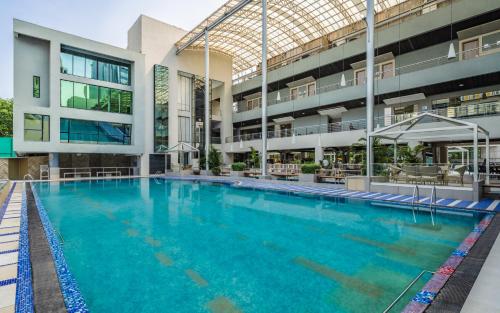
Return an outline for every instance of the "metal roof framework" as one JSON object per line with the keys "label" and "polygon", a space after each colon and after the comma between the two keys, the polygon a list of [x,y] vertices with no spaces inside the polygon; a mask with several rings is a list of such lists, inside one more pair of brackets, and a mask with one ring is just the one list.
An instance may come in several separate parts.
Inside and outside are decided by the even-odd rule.
{"label": "metal roof framework", "polygon": [[[267,19],[268,57],[271,58],[298,47],[363,19],[366,14],[366,0],[267,0]],[[176,43],[178,55],[185,49],[194,50],[201,50],[205,48],[204,37],[205,29],[209,32],[210,50],[233,57],[233,73],[238,73],[251,68],[259,64],[261,60],[262,34],[261,21],[262,15],[261,0],[229,0]],[[400,4],[408,0],[375,0],[375,14]]]}

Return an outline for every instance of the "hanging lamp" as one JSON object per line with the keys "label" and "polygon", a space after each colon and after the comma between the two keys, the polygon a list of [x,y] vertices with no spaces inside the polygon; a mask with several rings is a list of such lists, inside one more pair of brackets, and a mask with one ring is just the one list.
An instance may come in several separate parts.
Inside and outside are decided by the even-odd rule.
{"label": "hanging lamp", "polygon": [[450,44],[448,54],[448,59],[452,59],[456,57],[456,53],[455,48],[453,42],[453,22],[452,13],[453,15],[452,8],[453,3],[451,0],[450,5]]}

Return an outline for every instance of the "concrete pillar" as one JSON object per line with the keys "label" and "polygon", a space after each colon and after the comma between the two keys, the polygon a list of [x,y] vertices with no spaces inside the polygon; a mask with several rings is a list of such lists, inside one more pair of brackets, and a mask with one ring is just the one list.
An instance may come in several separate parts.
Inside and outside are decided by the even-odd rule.
{"label": "concrete pillar", "polygon": [[318,163],[324,158],[324,148],[318,145],[315,148],[315,162]]}
{"label": "concrete pillar", "polygon": [[59,158],[59,154],[57,153],[49,153],[49,166],[50,178],[52,179],[59,178],[60,172]]}
{"label": "concrete pillar", "polygon": [[140,158],[138,166],[139,166],[139,172],[141,176],[145,176],[149,175],[149,155],[148,153],[144,153],[138,158]]}

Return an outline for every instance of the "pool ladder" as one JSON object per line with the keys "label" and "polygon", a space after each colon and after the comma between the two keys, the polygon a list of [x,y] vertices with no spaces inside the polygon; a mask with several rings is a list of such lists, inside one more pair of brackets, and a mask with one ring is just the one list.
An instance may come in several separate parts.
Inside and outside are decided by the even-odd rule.
{"label": "pool ladder", "polygon": [[[411,204],[413,217],[415,224],[416,220],[415,209],[418,213],[420,211],[420,207],[419,203],[420,199],[419,194],[419,188],[417,184],[416,184],[413,191],[412,200]],[[432,225],[435,226],[434,217],[437,213],[436,202],[436,196],[437,192],[435,184],[431,191],[431,193],[429,203],[429,209],[431,216]]]}
{"label": "pool ladder", "polygon": [[422,270],[404,289],[399,295],[383,312],[384,313],[388,313],[403,297],[411,288],[414,284],[418,282],[421,277],[425,274],[428,273],[433,275],[435,272],[427,270]]}
{"label": "pool ladder", "polygon": [[156,171],[155,173],[154,180],[156,184],[160,185],[161,183],[158,179],[158,177],[156,176],[163,174],[161,171]]}

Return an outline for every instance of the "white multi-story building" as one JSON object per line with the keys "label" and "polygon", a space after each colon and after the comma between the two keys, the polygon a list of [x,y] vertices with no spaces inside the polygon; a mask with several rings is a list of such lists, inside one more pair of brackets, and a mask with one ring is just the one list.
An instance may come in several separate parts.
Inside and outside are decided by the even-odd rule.
{"label": "white multi-story building", "polygon": [[[141,15],[128,32],[128,47],[123,49],[20,21],[14,20],[14,149],[18,155],[49,155],[51,172],[62,175],[66,168],[121,166],[139,168],[141,174],[155,173],[180,162],[191,162],[191,155],[165,154],[166,150],[184,142],[203,150],[205,128],[205,73],[203,29],[234,8],[233,1],[217,11],[190,32]],[[409,0],[405,1],[378,1],[381,6],[376,16],[376,39],[375,128],[387,126],[423,111],[431,111],[441,115],[473,121],[490,132],[492,159],[500,158],[498,116],[500,112],[500,2],[489,0]],[[269,6],[268,111],[269,162],[289,162],[295,158],[318,160],[329,157],[348,161],[347,148],[364,136],[366,127],[365,42],[362,1],[352,1],[359,4],[335,14],[330,25],[324,14],[312,7],[293,12],[298,16],[290,22],[277,4]],[[251,147],[261,149],[261,92],[259,15],[254,13],[259,4],[250,3],[232,18],[210,31],[210,142],[222,150],[225,164],[246,159]],[[437,162],[446,163],[449,151],[462,147],[470,150],[471,141],[433,142],[430,156]]]}

